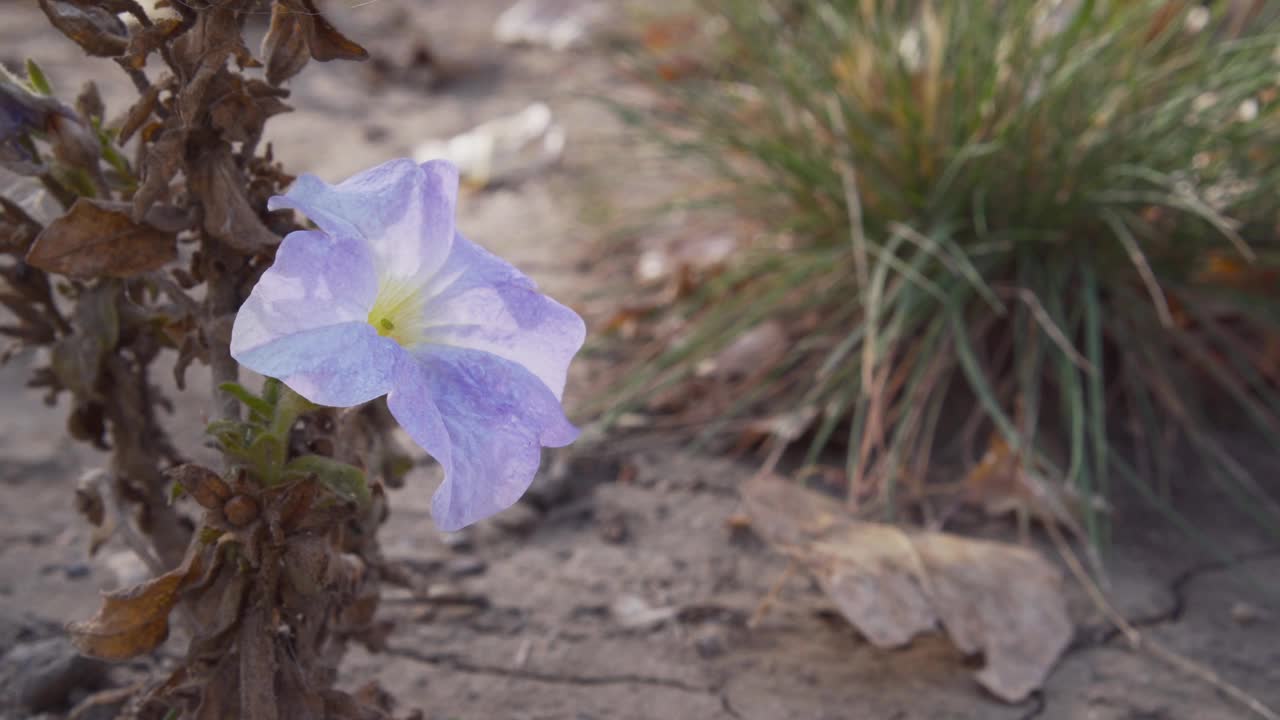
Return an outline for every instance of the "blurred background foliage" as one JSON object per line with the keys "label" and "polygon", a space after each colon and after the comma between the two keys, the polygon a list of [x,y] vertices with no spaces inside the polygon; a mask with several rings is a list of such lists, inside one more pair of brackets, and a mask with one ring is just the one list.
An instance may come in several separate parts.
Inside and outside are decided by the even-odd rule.
{"label": "blurred background foliage", "polygon": [[[676,156],[702,160],[716,180],[709,192],[682,204],[733,219],[733,242],[706,236],[660,258],[663,291],[621,310],[609,326],[629,340],[634,364],[602,407],[604,423],[677,434],[696,427],[696,441],[793,449],[802,465],[861,509],[892,518],[941,486],[963,499],[1062,522],[1100,546],[1108,539],[1107,497],[1126,483],[1179,523],[1173,476],[1186,470],[1174,459],[1186,448],[1239,508],[1269,528],[1280,528],[1280,502],[1228,452],[1215,431],[1224,418],[1273,443],[1280,428],[1280,246],[1277,242],[1280,112],[1280,7],[1261,2],[1005,0],[964,4],[926,0],[720,0],[651,23],[630,57],[660,91],[656,107],[618,109]],[[964,469],[960,482],[930,482],[941,457]]]}

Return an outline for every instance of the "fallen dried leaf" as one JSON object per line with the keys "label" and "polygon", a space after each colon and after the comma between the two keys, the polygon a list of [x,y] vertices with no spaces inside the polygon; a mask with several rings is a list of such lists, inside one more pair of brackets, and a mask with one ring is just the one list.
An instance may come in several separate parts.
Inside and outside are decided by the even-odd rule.
{"label": "fallen dried leaf", "polygon": [[67,628],[71,641],[85,655],[111,660],[125,660],[153,650],[168,637],[168,617],[178,598],[178,594],[187,583],[199,576],[201,563],[199,554],[190,554],[178,568],[135,587],[104,594],[103,603],[96,615],[89,620],[69,623]]}
{"label": "fallen dried leaf", "polygon": [[789,337],[781,322],[768,320],[739,336],[736,340],[710,360],[699,365],[698,372],[701,376],[714,376],[719,379],[732,381],[756,376],[771,369],[784,358],[789,348]]}
{"label": "fallen dried leaf", "polygon": [[90,279],[103,276],[127,278],[160,268],[177,257],[176,238],[145,223],[136,223],[122,205],[83,198],[79,198],[67,213],[50,224],[37,236],[26,256],[28,264],[46,271],[81,279]]}
{"label": "fallen dried leaf", "polygon": [[765,473],[743,485],[744,502],[753,524],[767,541],[784,551],[812,573],[842,613],[871,643],[883,648],[901,647],[918,634],[941,625],[961,652],[984,655],[986,664],[976,677],[985,688],[1006,702],[1019,702],[1041,685],[1072,637],[1073,628],[1066,611],[1059,572],[1033,551],[1000,543],[968,539],[942,533],[908,531],[888,525],[853,520],[838,503]]}

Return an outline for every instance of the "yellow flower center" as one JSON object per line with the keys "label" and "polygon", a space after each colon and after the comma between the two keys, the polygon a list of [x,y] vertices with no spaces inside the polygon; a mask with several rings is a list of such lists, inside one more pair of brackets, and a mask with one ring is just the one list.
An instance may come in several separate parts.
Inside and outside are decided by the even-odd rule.
{"label": "yellow flower center", "polygon": [[373,306],[369,312],[367,320],[380,335],[390,338],[406,348],[420,343],[424,338],[424,297],[423,288],[417,286],[407,279],[399,278],[388,278],[380,282],[379,290]]}

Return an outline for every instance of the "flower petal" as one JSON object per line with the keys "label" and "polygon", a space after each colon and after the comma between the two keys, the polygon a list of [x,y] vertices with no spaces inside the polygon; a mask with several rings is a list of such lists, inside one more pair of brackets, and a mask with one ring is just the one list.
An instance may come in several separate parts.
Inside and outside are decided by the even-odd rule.
{"label": "flower petal", "polygon": [[325,405],[350,406],[388,392],[401,349],[392,341],[382,337],[367,323],[367,314],[378,291],[372,258],[364,243],[348,236],[332,236],[321,232],[301,231],[287,235],[278,249],[275,263],[266,270],[240,309],[232,329],[231,354],[240,363],[261,374],[279,378],[309,400]]}
{"label": "flower petal", "polygon": [[371,247],[377,272],[382,276],[426,279],[436,272],[448,256],[454,233],[454,218],[458,186],[458,171],[448,162],[434,161],[420,166],[407,158],[388,162],[356,175],[336,185],[330,185],[310,173],[301,175],[285,195],[271,198],[267,206],[272,209],[293,208],[301,211],[322,229],[332,234],[361,238]]}
{"label": "flower petal", "polygon": [[349,407],[363,403],[388,393],[392,389],[401,360],[407,356],[403,349],[391,339],[381,336],[366,322],[350,322],[302,331],[233,355],[241,364],[265,376],[277,378],[308,400],[316,404],[338,407]]}
{"label": "flower petal", "polygon": [[455,236],[451,255],[427,289],[425,343],[486,352],[522,366],[535,376],[559,399],[563,392],[569,363],[585,340],[585,324],[575,312],[539,292],[534,282],[510,264],[459,235]]}
{"label": "flower petal", "polygon": [[234,326],[231,346],[233,355],[298,331],[351,321],[365,321],[376,296],[378,287],[371,254],[366,244],[349,236],[332,236],[318,231],[297,231],[285,237],[278,248],[274,264],[265,271],[238,313]]}
{"label": "flower petal", "polygon": [[388,396],[388,407],[410,436],[443,466],[446,478],[433,497],[432,510],[437,526],[452,532],[513,505],[528,488],[539,466],[541,447],[561,447],[575,440],[579,431],[568,422],[557,398],[541,380],[521,366],[484,352],[435,347],[415,353],[401,366],[394,390]]}

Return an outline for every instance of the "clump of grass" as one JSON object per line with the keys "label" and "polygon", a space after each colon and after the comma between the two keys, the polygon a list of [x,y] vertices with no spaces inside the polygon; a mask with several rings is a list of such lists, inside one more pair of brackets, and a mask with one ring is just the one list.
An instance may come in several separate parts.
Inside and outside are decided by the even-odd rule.
{"label": "clump of grass", "polygon": [[[791,352],[735,398],[722,421],[789,411],[814,416],[808,452],[815,459],[838,438],[847,441],[847,471],[855,492],[891,497],[896,483],[920,478],[935,447],[946,400],[965,393],[977,408],[967,428],[985,427],[1086,497],[1109,493],[1113,475],[1130,479],[1153,498],[1170,437],[1191,446],[1244,509],[1275,528],[1279,505],[1234,461],[1206,426],[1209,410],[1225,402],[1270,438],[1280,437],[1280,392],[1269,342],[1280,336],[1279,246],[1280,170],[1280,24],[1275,7],[1219,2],[1209,11],[1192,2],[1008,0],[962,3],[927,0],[720,0],[705,5],[722,30],[708,71],[663,84],[666,114],[647,118],[679,152],[704,158],[731,190],[724,197],[735,212],[770,229],[729,269],[665,312],[681,317],[678,332],[642,361],[620,392],[619,412],[664,387],[689,381],[697,366],[759,323],[778,319],[793,331]],[[1088,509],[1085,520],[1094,541],[1106,535],[1101,514]],[[1049,428],[1055,428],[1063,450],[1057,458],[1043,452]]]}

